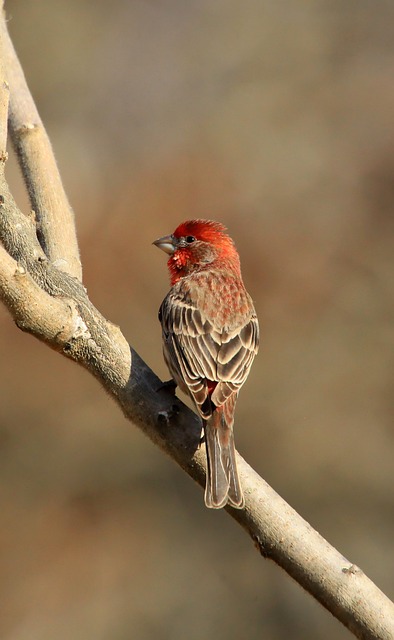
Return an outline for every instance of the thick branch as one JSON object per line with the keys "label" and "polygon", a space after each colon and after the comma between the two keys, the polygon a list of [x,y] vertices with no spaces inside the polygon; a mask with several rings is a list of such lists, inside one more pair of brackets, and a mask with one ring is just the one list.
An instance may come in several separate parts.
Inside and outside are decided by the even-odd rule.
{"label": "thick branch", "polygon": [[82,274],[73,213],[64,190],[59,174],[51,145],[29,90],[21,67],[8,33],[5,19],[3,15],[0,21],[0,57],[4,65],[7,80],[10,86],[10,100],[9,123],[10,134],[24,177],[32,207],[36,215],[38,237],[48,258],[62,270],[79,278]]}
{"label": "thick branch", "polygon": [[75,305],[72,301],[68,303],[60,298],[54,298],[40,288],[26,271],[24,267],[17,263],[0,245],[0,298],[9,309],[17,325],[22,329],[36,327],[36,336],[47,342],[64,344],[64,340],[69,340],[78,331],[80,319]]}
{"label": "thick branch", "polygon": [[[35,220],[25,216],[18,210],[5,182],[4,157],[0,167],[0,239],[3,245],[0,251],[0,295],[19,326],[37,337],[67,357],[71,358],[90,371],[116,400],[127,417],[140,427],[149,438],[176,461],[195,481],[204,486],[206,461],[203,447],[199,447],[201,427],[199,419],[176,398],[162,388],[158,378],[129,346],[118,328],[104,319],[91,303],[81,283],[68,272],[58,270],[37,240]],[[281,498],[239,457],[238,462],[246,503],[245,510],[226,510],[248,532],[263,556],[271,558],[281,566],[359,638],[387,640],[394,638],[394,605],[365,575],[332,547]],[[28,183],[33,192],[48,178],[45,161],[34,170],[35,155],[24,151],[25,173],[29,178],[37,169],[38,179]],[[0,142],[4,140],[7,96],[0,95]],[[14,99],[19,105],[19,91],[27,90],[23,84],[13,84]],[[7,90],[0,77],[0,93]],[[40,131],[41,141],[47,135]]]}

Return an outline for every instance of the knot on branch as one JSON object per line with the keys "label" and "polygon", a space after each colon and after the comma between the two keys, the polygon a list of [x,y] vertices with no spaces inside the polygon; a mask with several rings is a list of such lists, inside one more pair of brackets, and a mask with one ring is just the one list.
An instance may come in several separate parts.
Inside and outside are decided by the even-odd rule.
{"label": "knot on branch", "polygon": [[34,130],[38,129],[39,124],[29,123],[30,122],[25,122],[20,125],[15,131],[16,134],[20,136],[24,135],[33,131]]}

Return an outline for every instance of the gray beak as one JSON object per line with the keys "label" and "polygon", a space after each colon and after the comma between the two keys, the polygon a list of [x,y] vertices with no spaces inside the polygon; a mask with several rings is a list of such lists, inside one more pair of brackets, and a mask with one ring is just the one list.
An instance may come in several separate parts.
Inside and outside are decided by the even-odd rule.
{"label": "gray beak", "polygon": [[175,239],[172,235],[168,235],[160,238],[154,241],[153,244],[161,249],[166,253],[170,255],[171,255],[175,252],[176,248],[176,244]]}

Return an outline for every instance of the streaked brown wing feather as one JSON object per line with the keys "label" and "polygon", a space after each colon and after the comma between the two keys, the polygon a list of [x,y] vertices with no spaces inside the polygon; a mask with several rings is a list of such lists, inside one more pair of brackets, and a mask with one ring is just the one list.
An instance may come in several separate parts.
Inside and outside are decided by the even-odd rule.
{"label": "streaked brown wing feather", "polygon": [[211,397],[214,406],[220,406],[243,385],[254,357],[257,353],[259,336],[258,321],[251,303],[251,314],[243,324],[223,328],[215,325],[215,319],[205,317],[195,304],[191,295],[185,295],[180,286],[174,286],[162,303],[159,314],[162,323],[165,357],[168,366],[177,383],[185,390],[185,386],[194,400],[201,415],[205,418],[211,413],[209,407],[203,407],[209,393],[207,380],[218,383]]}

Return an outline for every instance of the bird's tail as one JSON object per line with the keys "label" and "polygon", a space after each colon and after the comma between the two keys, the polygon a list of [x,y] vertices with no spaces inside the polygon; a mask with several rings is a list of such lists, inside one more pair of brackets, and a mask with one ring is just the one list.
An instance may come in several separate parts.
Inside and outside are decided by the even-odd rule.
{"label": "bird's tail", "polygon": [[244,498],[237,470],[232,421],[230,417],[230,424],[226,417],[228,407],[222,406],[215,409],[210,417],[204,423],[205,438],[207,453],[207,474],[205,494],[205,503],[208,508],[223,508],[227,503],[236,508],[244,508]]}

